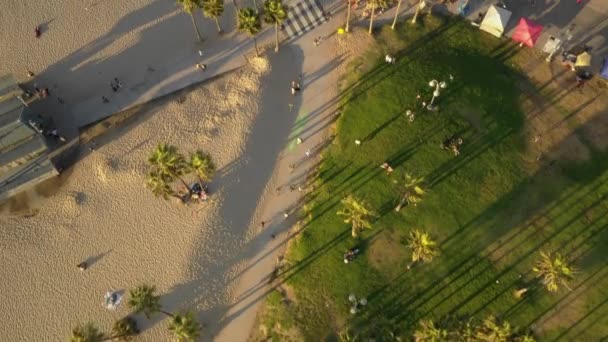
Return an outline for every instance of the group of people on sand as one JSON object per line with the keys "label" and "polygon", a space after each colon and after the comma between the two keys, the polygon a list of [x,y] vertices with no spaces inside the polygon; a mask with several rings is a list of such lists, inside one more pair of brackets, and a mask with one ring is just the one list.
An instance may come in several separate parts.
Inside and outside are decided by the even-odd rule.
{"label": "group of people on sand", "polygon": [[208,186],[199,182],[195,182],[190,186],[188,190],[182,189],[178,194],[183,203],[187,203],[191,201],[195,201],[202,202],[206,201],[208,198]]}

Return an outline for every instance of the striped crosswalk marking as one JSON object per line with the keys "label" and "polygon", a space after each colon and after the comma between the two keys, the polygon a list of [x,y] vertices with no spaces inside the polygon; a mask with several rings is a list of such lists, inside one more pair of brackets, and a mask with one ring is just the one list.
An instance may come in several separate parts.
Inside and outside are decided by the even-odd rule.
{"label": "striped crosswalk marking", "polygon": [[327,20],[323,14],[323,8],[318,0],[303,0],[289,7],[288,17],[285,23],[285,29],[289,38],[293,38],[306,32],[325,22]]}

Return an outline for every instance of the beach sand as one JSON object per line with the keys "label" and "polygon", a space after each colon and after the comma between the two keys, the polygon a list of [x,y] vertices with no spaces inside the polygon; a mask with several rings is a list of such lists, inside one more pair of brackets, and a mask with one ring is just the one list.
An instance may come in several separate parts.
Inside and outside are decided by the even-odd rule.
{"label": "beach sand", "polygon": [[[214,323],[223,315],[231,297],[231,276],[240,270],[242,261],[237,252],[247,241],[248,227],[231,230],[227,221],[217,216],[226,197],[225,186],[242,180],[231,171],[240,161],[250,129],[258,110],[260,78],[270,70],[266,59],[253,59],[250,66],[207,85],[202,85],[145,105],[135,120],[126,125],[113,128],[94,141],[96,149],[85,156],[74,166],[64,184],[50,198],[30,198],[33,206],[29,211],[38,213],[30,217],[3,215],[0,219],[0,269],[2,299],[0,309],[6,314],[0,325],[3,341],[53,341],[66,340],[75,324],[92,320],[103,330],[109,332],[113,321],[130,312],[126,304],[129,289],[141,283],[156,284],[164,310],[194,309],[199,314],[206,336],[214,334]],[[173,200],[167,201],[154,197],[145,184],[148,154],[157,144],[166,142],[175,145],[185,155],[199,148],[210,153],[219,169],[215,180],[210,186],[211,199],[202,205],[187,207]],[[168,341],[167,319],[160,313],[150,319],[137,318],[143,331],[141,341]],[[125,292],[124,300],[114,312],[102,307],[103,295],[110,289]],[[81,273],[75,265],[87,259],[90,268]]]}

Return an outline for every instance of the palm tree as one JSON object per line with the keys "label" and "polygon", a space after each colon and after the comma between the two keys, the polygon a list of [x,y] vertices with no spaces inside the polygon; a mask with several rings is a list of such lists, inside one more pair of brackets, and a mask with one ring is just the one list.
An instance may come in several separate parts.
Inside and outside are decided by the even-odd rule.
{"label": "palm tree", "polygon": [[415,230],[410,233],[408,241],[408,246],[412,251],[412,261],[415,262],[421,261],[424,262],[430,262],[435,256],[439,255],[439,251],[436,246],[436,242],[431,239],[428,233],[419,231],[420,230]]}
{"label": "palm tree", "polygon": [[477,328],[471,323],[470,319],[465,321],[461,321],[457,324],[456,328],[452,331],[450,331],[450,340],[461,342],[468,342],[477,341],[475,330]]}
{"label": "palm tree", "polygon": [[155,294],[156,289],[155,286],[144,284],[130,290],[130,298],[128,302],[129,307],[133,309],[135,313],[143,312],[148,319],[151,315],[156,312],[160,312],[168,316],[172,317],[174,316],[170,313],[162,310],[160,303],[160,296]]}
{"label": "palm tree", "polygon": [[150,171],[148,174],[147,183],[148,187],[152,190],[153,194],[158,197],[159,196],[163,197],[166,201],[170,196],[181,198],[181,197],[177,195],[169,185],[165,179],[156,171]]}
{"label": "palm tree", "polygon": [[191,154],[190,158],[189,165],[190,170],[194,172],[197,176],[199,181],[199,185],[203,188],[202,182],[209,182],[213,176],[215,172],[215,166],[209,154],[199,150]]}
{"label": "palm tree", "polygon": [[386,8],[387,6],[387,0],[368,0],[368,6],[371,10],[369,29],[368,34],[372,34],[373,23],[376,9],[380,7],[381,8]]}
{"label": "palm tree", "polygon": [[371,224],[369,220],[377,215],[370,209],[368,209],[368,205],[363,201],[358,200],[352,194],[342,199],[341,202],[344,208],[336,213],[339,215],[345,217],[344,222],[347,223],[351,223],[352,229],[352,236],[357,237],[360,230],[367,228],[371,228]]}
{"label": "palm tree", "polygon": [[414,15],[412,20],[412,24],[415,24],[420,10],[423,5],[423,4],[425,0],[419,0],[417,5],[416,8],[415,15]]}
{"label": "palm tree", "polygon": [[223,14],[224,10],[224,0],[202,0],[202,7],[204,16],[208,18],[212,18],[215,20],[218,31],[218,34],[222,32],[219,22],[218,18]]}
{"label": "palm tree", "polygon": [[536,342],[536,339],[531,335],[527,333],[526,334],[516,337],[515,342]]}
{"label": "palm tree", "polygon": [[139,334],[139,330],[136,321],[132,317],[127,316],[115,321],[112,330],[114,336],[112,337],[121,341],[131,341],[135,335]]}
{"label": "palm tree", "polygon": [[72,330],[72,334],[70,338],[70,342],[99,342],[103,341],[107,339],[103,333],[96,327],[94,323],[90,322],[83,325],[79,324]]}
{"label": "palm tree", "polygon": [[198,27],[195,20],[193,13],[199,5],[197,0],[177,0],[177,2],[181,5],[182,5],[184,11],[190,15],[198,38],[199,42],[203,41]]}
{"label": "palm tree", "polygon": [[394,30],[396,25],[402,1],[403,0],[399,0],[398,3],[398,5],[396,9],[395,16],[393,22],[391,26],[391,29]]}
{"label": "palm tree", "polygon": [[434,342],[447,341],[448,334],[447,330],[439,328],[435,324],[432,320],[419,320],[420,327],[415,331],[414,336],[416,342]]}
{"label": "palm tree", "polygon": [[281,0],[265,0],[264,5],[264,19],[266,23],[274,24],[275,28],[275,52],[279,52],[279,26],[282,24],[283,20],[287,18],[287,6],[283,5]]}
{"label": "palm tree", "polygon": [[506,321],[501,322],[493,316],[490,316],[483,321],[476,334],[479,341],[492,342],[505,342],[509,341],[512,336],[512,332],[510,324]]}
{"label": "palm tree", "polygon": [[559,288],[561,284],[568,289],[573,290],[568,286],[568,282],[574,277],[575,270],[567,261],[563,256],[558,253],[552,254],[548,254],[541,251],[541,258],[533,269],[534,272],[538,273],[538,277],[542,279],[543,284],[549,292],[556,292]]}
{"label": "palm tree", "polygon": [[253,40],[256,54],[259,58],[259,53],[255,36],[260,31],[261,27],[260,19],[258,13],[252,9],[248,7],[249,8],[240,9],[238,15],[238,30],[246,33],[250,35]]}
{"label": "palm tree", "polygon": [[181,177],[188,172],[188,166],[183,156],[177,152],[177,148],[174,146],[166,144],[159,144],[152,152],[148,160],[154,171],[156,171],[161,177],[167,181],[172,181],[178,178],[187,188],[187,184]]}
{"label": "palm tree", "polygon": [[159,144],[152,152],[148,160],[153,172],[157,178],[161,179],[168,184],[177,179],[189,190],[189,185],[183,180],[182,176],[186,174],[189,170],[189,169],[184,157],[178,152],[176,147],[168,144]]}
{"label": "palm tree", "polygon": [[189,311],[183,314],[175,314],[172,319],[169,326],[169,330],[173,331],[177,341],[182,342],[194,342],[200,334],[201,326],[196,320],[192,312]]}
{"label": "palm tree", "polygon": [[414,177],[406,172],[400,185],[401,198],[395,210],[396,212],[400,211],[404,204],[410,205],[411,204],[415,206],[422,201],[422,197],[425,193],[425,190],[421,186],[425,178],[419,177]]}

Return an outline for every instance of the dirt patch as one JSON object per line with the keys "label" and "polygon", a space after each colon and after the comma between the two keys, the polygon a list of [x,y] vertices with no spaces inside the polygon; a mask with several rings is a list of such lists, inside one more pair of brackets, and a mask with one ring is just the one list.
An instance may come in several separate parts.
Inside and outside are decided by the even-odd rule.
{"label": "dirt patch", "polygon": [[580,321],[587,312],[587,305],[585,293],[589,290],[589,286],[581,286],[572,291],[552,309],[540,318],[536,325],[536,332],[541,334],[546,331],[550,331],[564,327],[568,327],[573,325]]}
{"label": "dirt patch", "polygon": [[370,264],[382,272],[390,275],[391,278],[403,272],[403,268],[401,264],[401,260],[410,260],[406,246],[400,242],[400,237],[395,233],[384,231],[379,237],[372,242],[367,253]]}
{"label": "dirt patch", "polygon": [[[360,27],[352,27],[351,33],[343,35],[336,35],[336,44],[331,45],[332,52],[334,56],[344,56],[346,63],[340,63],[337,68],[341,74],[350,71],[349,62],[361,57],[371,49],[369,48],[377,43],[372,36],[368,34],[364,28]],[[364,60],[360,60],[359,70],[364,71],[366,67],[375,65],[376,61],[374,60],[368,60],[366,63]]]}
{"label": "dirt patch", "polygon": [[[580,89],[576,87],[575,72],[563,69],[556,60],[552,64],[541,63],[543,57],[538,51],[528,50],[521,50],[514,58],[523,68],[522,72],[529,77],[530,81],[522,80],[518,85],[522,92],[521,104],[525,114],[525,138],[528,143],[528,152],[533,160],[538,159],[553,160],[557,159],[571,161],[585,161],[591,158],[590,148],[605,149],[608,145],[608,118],[604,114],[608,112],[608,102],[601,82],[590,82]],[[594,124],[588,124],[592,119]],[[527,60],[535,63],[523,62]]]}

